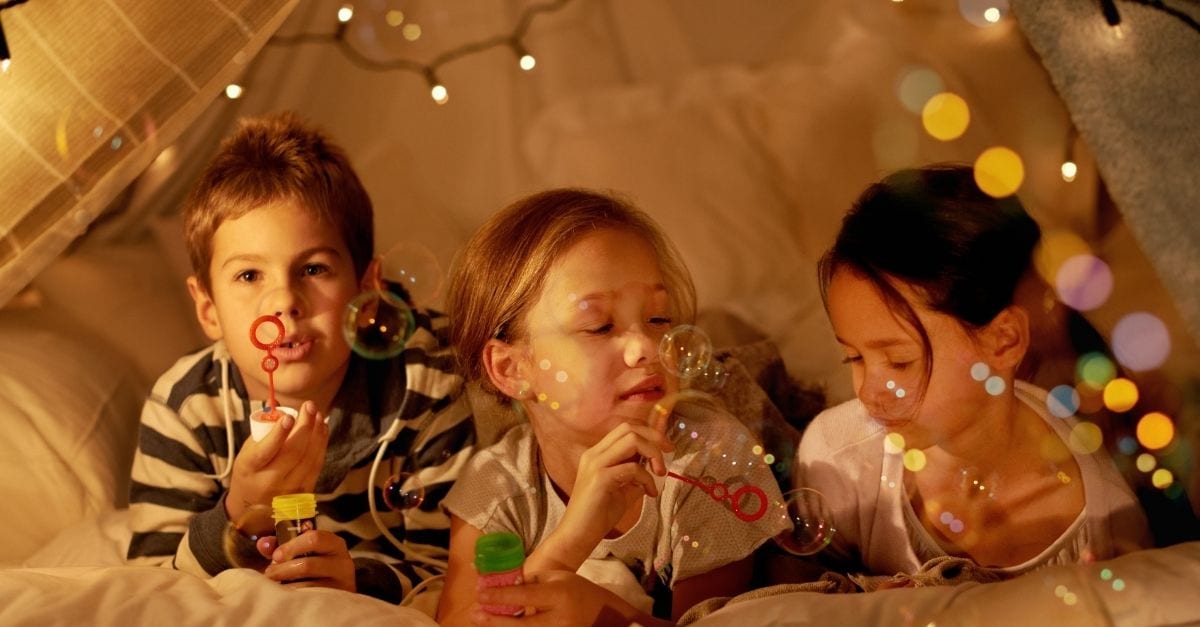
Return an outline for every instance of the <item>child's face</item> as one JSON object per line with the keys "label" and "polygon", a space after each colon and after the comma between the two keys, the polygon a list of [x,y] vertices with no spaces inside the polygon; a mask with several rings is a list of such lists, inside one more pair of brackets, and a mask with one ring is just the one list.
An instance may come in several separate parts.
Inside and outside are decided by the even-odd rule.
{"label": "child's face", "polygon": [[[280,362],[274,376],[278,402],[297,408],[304,400],[313,400],[322,407],[332,400],[348,364],[349,348],[340,330],[346,304],[360,289],[349,250],[335,228],[323,223],[288,200],[260,206],[240,217],[222,222],[213,235],[213,253],[210,269],[212,294],[205,293],[194,276],[188,280],[201,323],[211,340],[224,339],[253,399],[267,399],[268,379],[260,364],[267,352],[252,345],[249,336],[252,323],[261,315],[278,314],[286,330],[282,345],[272,351]],[[269,323],[260,330],[260,341],[269,342],[278,332]]]}
{"label": "child's face", "polygon": [[932,348],[933,368],[926,385],[927,356],[917,330],[891,310],[872,282],[853,271],[842,269],[834,274],[828,292],[828,307],[831,324],[851,367],[856,394],[873,418],[888,430],[903,435],[908,448],[925,448],[936,444],[971,426],[971,412],[988,398],[982,384],[971,377],[971,365],[982,360],[980,348],[960,323],[953,317],[927,308],[908,286],[896,283],[897,288],[913,308],[926,331]]}
{"label": "child's face", "polygon": [[541,296],[531,307],[524,322],[529,334],[523,360],[530,385],[527,406],[539,434],[541,446],[556,445],[588,448],[621,422],[646,423],[657,400],[677,389],[677,382],[663,373],[658,356],[659,341],[672,325],[668,294],[654,248],[638,236],[622,230],[605,229],[585,236],[558,259],[547,275]]}

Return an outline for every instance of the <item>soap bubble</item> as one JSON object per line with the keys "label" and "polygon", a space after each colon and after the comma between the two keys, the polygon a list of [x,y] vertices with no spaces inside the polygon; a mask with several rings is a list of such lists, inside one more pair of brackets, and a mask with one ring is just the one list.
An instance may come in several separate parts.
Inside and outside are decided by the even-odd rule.
{"label": "soap bubble", "polygon": [[388,508],[394,511],[400,511],[418,508],[425,499],[425,492],[423,484],[413,473],[401,472],[390,477],[386,483],[383,492],[383,499]]}
{"label": "soap bubble", "polygon": [[677,377],[682,381],[688,381],[704,372],[712,360],[712,344],[707,334],[701,329],[693,325],[680,325],[673,328],[665,334],[660,342],[659,351],[660,359],[667,372]]}
{"label": "soap bubble", "polygon": [[823,549],[831,543],[835,533],[832,517],[822,493],[810,488],[800,488],[787,492],[784,496],[785,515],[791,520],[791,527],[775,536],[775,542],[782,548],[792,554],[803,556],[815,554]]}
{"label": "soap bubble", "polygon": [[410,302],[419,307],[429,307],[440,297],[444,279],[442,268],[436,256],[426,246],[413,242],[402,242],[389,249],[380,259],[383,280],[402,286]]}
{"label": "soap bubble", "polygon": [[730,377],[730,372],[720,360],[714,358],[710,360],[709,364],[704,368],[688,382],[690,388],[701,391],[713,393],[721,389],[726,384]]}
{"label": "soap bubble", "polygon": [[415,329],[415,321],[412,311],[401,299],[391,292],[378,290],[370,290],[359,294],[347,304],[346,316],[343,321],[343,334],[352,350],[367,359],[388,359],[401,353],[408,339]]}
{"label": "soap bubble", "polygon": [[230,564],[236,567],[253,569],[261,571],[271,564],[271,560],[260,553],[257,547],[257,542],[264,537],[276,536],[275,525],[271,509],[268,505],[256,504],[246,509],[236,520],[227,523],[224,538],[224,551]]}

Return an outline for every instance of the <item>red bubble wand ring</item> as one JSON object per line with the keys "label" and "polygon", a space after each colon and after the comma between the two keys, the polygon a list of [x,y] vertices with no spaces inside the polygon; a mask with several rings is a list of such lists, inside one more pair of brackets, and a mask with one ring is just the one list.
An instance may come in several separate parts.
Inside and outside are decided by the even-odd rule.
{"label": "red bubble wand ring", "polygon": [[[694,478],[668,471],[667,476],[687,483],[703,490],[715,501],[728,500],[735,516],[746,522],[755,522],[764,516],[767,510],[768,500],[764,490],[755,485],[747,484],[730,493],[728,484],[719,482],[708,484]],[[748,512],[741,509],[739,504],[746,495],[756,496],[759,504],[755,511]]]}

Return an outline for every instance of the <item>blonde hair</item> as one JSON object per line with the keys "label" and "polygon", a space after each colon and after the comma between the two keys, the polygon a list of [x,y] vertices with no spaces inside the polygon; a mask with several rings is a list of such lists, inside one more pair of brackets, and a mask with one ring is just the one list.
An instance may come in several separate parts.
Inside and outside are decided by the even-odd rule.
{"label": "blonde hair", "polygon": [[545,191],[520,199],[493,216],[478,230],[458,256],[451,272],[446,304],[450,322],[450,337],[456,352],[461,373],[468,381],[480,380],[482,387],[503,400],[503,396],[484,374],[482,356],[485,345],[491,339],[511,340],[522,337],[525,331],[522,327],[526,313],[541,294],[546,275],[558,257],[586,235],[605,228],[624,230],[644,239],[655,250],[669,295],[672,317],[678,323],[691,322],[695,315],[695,290],[692,280],[677,251],[649,216],[626,201],[610,194],[581,189],[564,188]]}
{"label": "blonde hair", "polygon": [[241,217],[252,210],[273,202],[290,200],[339,232],[349,251],[358,277],[362,278],[374,253],[373,209],[370,199],[343,150],[319,130],[309,125],[292,111],[240,120],[240,127],[221,143],[217,153],[203,172],[184,205],[185,241],[194,272],[206,291],[211,292],[210,266],[213,252],[213,234],[224,221]]}

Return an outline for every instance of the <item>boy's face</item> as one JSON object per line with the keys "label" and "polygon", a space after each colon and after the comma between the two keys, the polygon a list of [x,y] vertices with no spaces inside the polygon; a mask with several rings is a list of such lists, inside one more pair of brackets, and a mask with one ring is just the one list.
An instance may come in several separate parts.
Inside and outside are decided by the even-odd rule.
{"label": "boy's face", "polygon": [[[267,204],[220,224],[213,236],[213,253],[210,265],[211,293],[205,291],[197,277],[189,277],[188,284],[200,322],[210,340],[224,339],[230,353],[243,376],[250,398],[264,400],[268,398],[268,378],[260,363],[267,352],[252,345],[250,338],[251,325],[261,315],[276,314],[285,325],[282,345],[272,350],[280,364],[274,374],[276,399],[284,406],[299,407],[304,400],[312,400],[325,412],[344,376],[350,350],[340,330],[346,304],[359,292],[359,284],[347,246],[335,228],[321,222],[288,199]],[[260,331],[259,340],[267,344],[277,336],[275,327],[266,323]]]}

